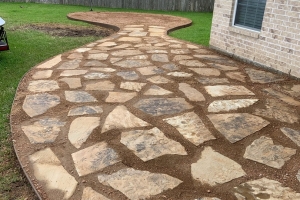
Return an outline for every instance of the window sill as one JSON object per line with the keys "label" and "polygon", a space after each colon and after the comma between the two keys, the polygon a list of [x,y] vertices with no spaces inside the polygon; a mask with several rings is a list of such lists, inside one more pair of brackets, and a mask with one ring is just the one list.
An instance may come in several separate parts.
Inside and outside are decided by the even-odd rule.
{"label": "window sill", "polygon": [[259,32],[252,30],[239,27],[233,26],[231,26],[227,29],[231,32],[237,33],[243,35],[254,38],[259,38],[260,32]]}

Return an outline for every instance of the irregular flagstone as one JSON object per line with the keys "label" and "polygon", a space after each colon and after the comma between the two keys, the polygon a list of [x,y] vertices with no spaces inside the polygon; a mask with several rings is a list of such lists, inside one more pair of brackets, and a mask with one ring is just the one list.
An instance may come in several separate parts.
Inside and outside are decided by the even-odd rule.
{"label": "irregular flagstone", "polygon": [[190,67],[202,67],[206,66],[205,64],[197,60],[181,60],[180,59],[179,64],[184,65]]}
{"label": "irregular flagstone", "polygon": [[71,60],[63,63],[57,68],[60,69],[69,69],[69,70],[78,68],[79,66],[79,62],[80,64],[81,60],[75,59],[76,60]]}
{"label": "irregular flagstone", "polygon": [[65,91],[65,96],[67,101],[72,102],[78,103],[91,102],[97,102],[97,100],[90,94],[84,91]]}
{"label": "irregular flagstone", "polygon": [[60,97],[56,95],[51,95],[46,93],[42,93],[40,94],[28,95],[27,94],[22,107],[25,112],[31,117],[32,117],[43,114],[48,110],[53,107],[57,106],[60,102]]}
{"label": "irregular flagstone", "polygon": [[281,90],[285,93],[286,93],[294,97],[299,98],[300,96],[300,84],[295,84],[291,85],[284,85],[282,86],[278,85],[277,87],[281,88],[279,89]]}
{"label": "irregular flagstone", "polygon": [[244,156],[244,158],[252,160],[266,165],[274,168],[281,169],[285,162],[289,160],[292,155],[296,154],[296,150],[294,149],[284,147],[280,145],[274,145],[272,139],[268,137],[263,136],[258,139],[254,141],[253,142],[252,144],[247,147]]}
{"label": "irregular flagstone", "polygon": [[197,90],[189,85],[190,84],[184,83],[179,83],[179,90],[184,93],[187,98],[191,101],[205,101],[205,98],[202,93],[201,93]]}
{"label": "irregular flagstone", "polygon": [[82,87],[81,80],[80,78],[61,78],[63,79],[59,79],[59,80],[64,82],[67,83],[70,89],[74,89]]}
{"label": "irregular flagstone", "polygon": [[228,182],[232,180],[246,175],[246,174],[242,168],[241,165],[217,152],[215,152],[211,147],[207,147],[202,151],[201,156],[201,158],[195,163],[191,164],[191,169],[192,177],[196,180],[200,181],[203,184],[208,184],[212,186],[214,186]]}
{"label": "irregular flagstone", "polygon": [[123,59],[124,58],[110,58],[110,62],[113,64]]}
{"label": "irregular flagstone", "polygon": [[127,26],[122,30],[127,31],[135,31],[133,32],[138,31],[143,31],[144,29],[145,28],[137,27],[127,27]]}
{"label": "irregular flagstone", "polygon": [[84,67],[107,67],[107,65],[97,60],[91,60],[93,61],[89,61],[84,64]]}
{"label": "irregular flagstone", "polygon": [[276,91],[270,88],[265,88],[267,89],[263,89],[263,91],[274,97],[279,99],[284,102],[293,106],[300,106],[300,101],[297,101],[293,99],[293,98],[282,93]]}
{"label": "irregular flagstone", "polygon": [[44,69],[48,69],[53,67],[62,61],[61,57],[61,53],[60,55],[56,56],[53,58],[37,66],[37,68]]}
{"label": "irregular flagstone", "polygon": [[236,110],[240,108],[243,108],[248,107],[252,105],[258,101],[258,99],[238,99],[236,100],[218,100],[211,103],[208,107],[208,112],[219,112]]}
{"label": "irregular flagstone", "polygon": [[195,50],[193,51],[201,54],[212,54],[213,52],[211,50],[207,49],[197,49],[199,50]]}
{"label": "irregular flagstone", "polygon": [[260,130],[270,124],[269,123],[269,122],[259,117],[246,113],[232,113],[230,114],[214,114],[208,115],[208,117],[213,124],[216,129],[223,135],[232,143],[234,143],[241,140],[246,137]]}
{"label": "irregular flagstone", "polygon": [[51,77],[53,72],[53,70],[41,70],[43,71],[38,71],[33,74],[32,77],[34,79],[46,79]]}
{"label": "irregular flagstone", "polygon": [[123,72],[118,72],[117,75],[122,77],[123,79],[128,80],[135,80],[139,79],[139,78],[138,74],[134,71],[121,71]]}
{"label": "irregular flagstone", "polygon": [[207,92],[213,97],[225,96],[236,95],[255,95],[254,93],[247,89],[243,86],[229,85],[218,85],[214,86],[206,86],[204,87]]}
{"label": "irregular flagstone", "polygon": [[84,176],[98,171],[104,168],[114,164],[120,161],[119,155],[118,155],[116,151],[111,148],[109,148],[106,142],[101,142],[91,146],[79,151],[72,154],[72,159],[73,159],[76,170],[79,176]]}
{"label": "irregular flagstone", "polygon": [[288,137],[296,144],[300,147],[300,130],[298,131],[290,128],[284,127],[280,129],[284,134]]}
{"label": "irregular flagstone", "polygon": [[40,80],[36,81],[32,81],[29,83],[28,90],[32,92],[41,92],[54,91],[58,89],[59,89],[58,83],[56,81],[52,80]]}
{"label": "irregular flagstone", "polygon": [[147,67],[139,68],[137,69],[141,74],[146,76],[149,75],[160,74],[164,72],[165,71],[155,66],[149,66]]}
{"label": "irregular flagstone", "polygon": [[93,190],[91,187],[85,187],[83,191],[83,193],[81,199],[82,200],[111,200]]}
{"label": "irregular flagstone", "polygon": [[84,143],[95,128],[99,126],[100,122],[100,117],[79,117],[72,121],[72,122],[69,129],[68,138],[72,145],[73,145],[77,148],[80,148],[83,143]]}
{"label": "irregular flagstone", "polygon": [[83,53],[88,51],[92,49],[90,48],[79,48],[75,50],[76,52]]}
{"label": "irregular flagstone", "polygon": [[227,71],[226,76],[232,79],[237,80],[241,82],[246,82],[246,77],[243,73],[239,72],[228,72]]}
{"label": "irregular flagstone", "polygon": [[63,71],[60,75],[61,76],[66,76],[66,77],[70,76],[74,76],[86,74],[88,71],[86,70],[67,70]]}
{"label": "irregular flagstone", "polygon": [[147,35],[148,33],[149,32],[145,32],[135,31],[136,32],[131,32],[129,35],[129,36],[134,37],[143,37]]}
{"label": "irregular flagstone", "polygon": [[140,43],[141,42],[141,38],[133,37],[122,37],[117,40],[121,42],[125,42]]}
{"label": "irregular flagstone", "polygon": [[158,28],[149,28],[148,31],[151,32],[159,33],[163,33],[166,31],[164,29]]}
{"label": "irregular flagstone", "polygon": [[142,90],[142,89],[146,84],[147,83],[132,82],[121,82],[120,87],[121,89],[132,90],[138,92]]}
{"label": "irregular flagstone", "polygon": [[152,54],[166,54],[169,52],[165,50],[150,50],[148,51],[147,52],[147,53]]}
{"label": "irregular flagstone", "polygon": [[227,78],[213,78],[203,77],[199,77],[201,78],[196,78],[196,80],[202,84],[206,85],[211,84],[219,84],[226,83],[230,83]]}
{"label": "irregular flagstone", "polygon": [[162,66],[161,67],[167,70],[172,71],[179,70],[179,67],[172,63],[167,63],[169,64],[165,64]]}
{"label": "irregular flagstone", "polygon": [[188,49],[171,49],[171,53],[174,54],[189,54],[190,52],[190,50]]}
{"label": "irregular flagstone", "polygon": [[64,126],[65,122],[58,121],[60,120],[56,118],[46,118],[34,122],[32,125],[22,126],[22,130],[28,138],[30,142],[30,143],[34,144],[41,143],[50,143],[54,142],[59,134],[60,130],[60,128]]}
{"label": "irregular flagstone", "polygon": [[117,50],[119,51],[112,52],[111,55],[114,56],[120,57],[121,56],[131,56],[143,54],[144,53],[139,50]]}
{"label": "irregular flagstone", "polygon": [[220,64],[210,63],[208,64],[212,65],[215,69],[216,68],[220,70],[227,71],[232,71],[240,69],[237,67],[229,66]]}
{"label": "irregular flagstone", "polygon": [[182,48],[182,45],[180,44],[172,44],[168,46],[171,48]]}
{"label": "irregular flagstone", "polygon": [[103,61],[107,59],[109,55],[110,54],[104,53],[98,53],[96,54],[90,54],[88,55],[88,59],[93,60],[99,60]]}
{"label": "irregular flagstone", "polygon": [[163,32],[150,32],[150,36],[153,37],[157,37],[155,36],[159,37],[163,37],[165,33]]}
{"label": "irregular flagstone", "polygon": [[99,82],[87,84],[85,89],[88,90],[94,90],[109,91],[114,90],[115,86],[115,84],[110,81],[101,81]]}
{"label": "irregular flagstone", "polygon": [[269,118],[273,118],[282,122],[291,123],[291,124],[297,122],[298,122],[300,116],[293,109],[282,103],[277,100],[271,99],[267,99],[266,102],[266,108],[264,109],[256,109],[254,113],[256,115],[257,115]]}
{"label": "irregular flagstone", "polygon": [[153,61],[160,62],[169,62],[168,55],[166,54],[153,54],[151,58]]}
{"label": "irregular flagstone", "polygon": [[133,106],[143,111],[144,112],[153,116],[157,116],[169,114],[173,114],[180,113],[186,110],[193,108],[193,106],[188,103],[182,98],[151,98],[147,99],[141,99]]}
{"label": "irregular flagstone", "polygon": [[93,71],[106,72],[110,73],[108,72],[115,72],[116,70],[117,69],[109,68],[97,68],[93,67],[89,70]]}
{"label": "irregular flagstone", "polygon": [[131,57],[125,59],[129,60],[144,60],[148,59],[148,55],[138,55],[134,56]]}
{"label": "irregular flagstone", "polygon": [[182,72],[171,72],[166,75],[177,77],[189,77],[193,76],[193,74]]}
{"label": "irregular flagstone", "polygon": [[66,58],[70,59],[74,59],[78,58],[79,59],[83,58],[83,57],[82,53],[76,52],[75,52],[71,54]]}
{"label": "irregular flagstone", "polygon": [[216,139],[211,133],[205,126],[201,119],[193,112],[189,112],[182,115],[171,118],[164,119],[164,121],[173,126],[178,130],[181,135],[192,143],[197,146],[207,141],[211,140]]}
{"label": "irregular flagstone", "polygon": [[286,187],[283,187],[281,183],[276,181],[265,178],[261,178],[261,179],[246,182],[234,188],[233,191],[235,193],[236,197],[240,197],[239,199],[243,200],[248,198],[249,197],[257,199],[261,199],[280,200],[292,200],[300,199],[300,193],[297,193],[290,188]]}
{"label": "irregular flagstone", "polygon": [[105,121],[103,125],[102,132],[103,133],[110,130],[115,129],[135,128],[149,126],[150,124],[138,118],[128,111],[126,107],[122,105],[119,105],[121,106],[117,106],[112,112],[110,112]]}
{"label": "irregular flagstone", "polygon": [[192,49],[198,49],[200,48],[195,45],[187,44],[187,48]]}
{"label": "irregular flagstone", "polygon": [[119,61],[121,62],[114,63],[114,65],[125,68],[132,68],[143,67],[152,65],[152,63],[146,60],[125,60],[123,61]]}
{"label": "irregular flagstone", "polygon": [[184,155],[188,155],[184,148],[181,144],[173,140],[167,138],[159,129],[155,127],[155,128],[148,130],[138,130],[123,132],[121,136],[121,143],[131,150],[132,150],[135,155],[145,162],[161,156],[167,154]]}
{"label": "irregular flagstone", "polygon": [[201,58],[202,59],[217,60],[228,60],[226,58],[216,55],[194,55],[194,57]]}
{"label": "irregular flagstone", "polygon": [[109,92],[109,94],[108,96],[105,100],[105,102],[114,103],[122,103],[126,102],[130,100],[136,96],[137,96],[137,93],[135,92],[127,93],[129,92]]}
{"label": "irregular flagstone", "polygon": [[132,44],[130,44],[126,43],[128,44],[123,44],[116,46],[111,49],[115,49],[113,50],[117,49],[124,49],[132,46]]}
{"label": "irregular flagstone", "polygon": [[110,47],[118,45],[114,42],[104,42],[96,46],[105,47]]}
{"label": "irregular flagstone", "polygon": [[173,93],[160,87],[155,85],[151,86],[144,94],[145,95],[168,95]]}
{"label": "irregular flagstone", "polygon": [[176,55],[175,57],[174,55],[173,61],[178,61],[192,59],[194,58],[192,56],[182,55]]}
{"label": "irregular flagstone", "polygon": [[48,190],[58,191],[64,195],[62,199],[69,199],[74,193],[76,189],[78,183],[73,176],[70,175],[64,168],[61,163],[49,147],[45,149],[37,152],[29,156],[29,159],[33,167],[34,175],[36,179],[44,183]]}
{"label": "irregular flagstone", "polygon": [[269,72],[261,71],[263,70],[258,70],[250,68],[246,68],[245,70],[246,72],[249,76],[252,82],[257,83],[263,83],[261,84],[268,83],[281,81],[285,80],[280,76]]}
{"label": "irregular flagstone", "polygon": [[115,189],[120,191],[130,199],[134,200],[138,200],[145,199],[150,197],[161,193],[166,190],[172,189],[178,186],[182,181],[165,174],[153,173],[147,172],[149,171],[144,171],[136,170],[132,168],[128,168],[126,169],[122,169],[117,172],[110,175],[98,175],[98,179],[100,183],[110,186]]}
{"label": "irregular flagstone", "polygon": [[205,76],[220,76],[220,71],[218,69],[208,68],[188,68],[191,70],[195,72],[200,75]]}
{"label": "irregular flagstone", "polygon": [[75,108],[71,109],[68,113],[68,116],[74,116],[87,115],[98,114],[103,112],[103,111],[102,107],[98,106],[83,106]]}
{"label": "irregular flagstone", "polygon": [[110,74],[107,74],[99,72],[93,72],[89,73],[83,76],[87,79],[102,79],[109,78],[110,76]]}
{"label": "irregular flagstone", "polygon": [[168,83],[172,83],[173,81],[166,78],[162,76],[158,76],[160,75],[156,76],[153,76],[147,79],[149,81],[155,84],[161,84]]}
{"label": "irregular flagstone", "polygon": [[299,170],[296,176],[299,182],[300,182],[300,170]]}

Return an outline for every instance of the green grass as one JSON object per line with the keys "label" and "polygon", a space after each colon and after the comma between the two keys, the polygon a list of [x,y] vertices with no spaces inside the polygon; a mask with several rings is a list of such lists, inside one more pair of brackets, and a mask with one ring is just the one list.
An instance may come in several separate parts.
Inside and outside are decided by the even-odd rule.
{"label": "green grass", "polygon": [[[10,138],[9,115],[15,92],[19,82],[24,74],[32,67],[48,58],[98,39],[91,37],[54,37],[37,31],[29,30],[15,29],[19,26],[34,23],[56,23],[83,26],[92,26],[85,23],[68,20],[66,14],[73,12],[89,11],[89,7],[79,6],[53,5],[27,3],[0,3],[0,16],[6,20],[6,27],[10,45],[10,51],[0,52],[0,133],[0,199],[25,199],[32,194],[30,187],[22,174],[15,156]],[[188,18],[193,21],[193,26],[173,32],[169,35],[180,39],[189,41],[206,46],[208,46],[212,16],[210,13],[174,12],[152,11],[116,9],[101,8],[92,8],[96,11],[124,11],[143,12],[174,15]],[[14,187],[17,183],[18,187]]]}

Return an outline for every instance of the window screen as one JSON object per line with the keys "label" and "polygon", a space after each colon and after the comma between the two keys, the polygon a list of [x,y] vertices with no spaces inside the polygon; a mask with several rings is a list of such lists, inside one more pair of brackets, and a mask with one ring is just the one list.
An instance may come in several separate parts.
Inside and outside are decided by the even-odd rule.
{"label": "window screen", "polygon": [[234,24],[235,25],[244,27],[256,30],[261,30],[262,23],[263,19],[266,2],[268,0],[237,0],[236,13]]}

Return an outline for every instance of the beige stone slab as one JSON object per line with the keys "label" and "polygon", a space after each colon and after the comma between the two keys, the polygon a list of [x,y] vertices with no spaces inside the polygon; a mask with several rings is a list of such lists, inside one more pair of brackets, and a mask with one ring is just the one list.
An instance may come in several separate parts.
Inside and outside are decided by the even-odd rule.
{"label": "beige stone slab", "polygon": [[183,137],[192,143],[197,146],[207,141],[216,139],[211,133],[205,126],[201,119],[193,112],[189,112],[182,115],[170,118],[164,119],[164,121],[171,125],[175,127]]}
{"label": "beige stone slab", "polygon": [[183,48],[183,45],[179,44],[178,44],[170,44],[169,47],[172,48],[180,48],[178,49]]}
{"label": "beige stone slab", "polygon": [[124,58],[110,58],[110,62],[113,64],[123,59]]}
{"label": "beige stone slab", "polygon": [[152,61],[159,62],[169,62],[168,55],[166,54],[153,54],[151,57]]}
{"label": "beige stone slab", "polygon": [[107,67],[107,65],[97,60],[93,60],[86,62],[84,65],[84,67]]}
{"label": "beige stone slab", "polygon": [[149,81],[155,84],[159,84],[172,83],[173,81],[166,78],[162,76],[158,76],[160,75],[156,76],[153,76],[147,79]]}
{"label": "beige stone slab", "polygon": [[116,172],[110,175],[99,175],[98,178],[99,182],[105,185],[111,186],[113,188],[121,192],[125,195],[132,200],[137,200],[150,198],[150,197],[161,193],[164,191],[177,187],[182,181],[165,174],[153,173],[147,172],[149,171],[144,171],[136,170],[132,168],[126,168],[128,169],[123,169]]}
{"label": "beige stone slab", "polygon": [[121,82],[120,87],[122,89],[130,90],[138,92],[142,90],[142,89],[146,84],[147,83],[132,82]]}
{"label": "beige stone slab", "polygon": [[218,69],[208,68],[188,68],[191,70],[195,72],[200,75],[205,76],[220,76],[221,73],[220,72]]}
{"label": "beige stone slab", "polygon": [[152,86],[146,91],[145,91],[144,95],[168,95],[173,93],[160,87],[155,85],[154,85]]}
{"label": "beige stone slab", "polygon": [[213,66],[214,68],[224,71],[234,71],[239,69],[240,68],[236,67],[225,65],[213,63],[207,63]]}
{"label": "beige stone slab", "polygon": [[40,93],[38,94],[30,95],[26,95],[22,108],[26,113],[28,115],[31,117],[37,116],[45,113],[50,109],[60,104],[60,97],[56,95],[51,95],[47,93]]}
{"label": "beige stone slab", "polygon": [[137,55],[135,56],[134,56],[126,58],[128,60],[144,60],[148,59],[148,55]]}
{"label": "beige stone slab", "polygon": [[240,95],[255,95],[255,94],[243,86],[231,85],[217,85],[215,86],[206,86],[204,87],[207,92],[213,97],[225,96]]}
{"label": "beige stone slab", "polygon": [[61,53],[60,55],[56,56],[53,58],[37,66],[37,68],[44,69],[48,69],[53,67],[58,64],[58,63],[62,61],[61,57]]}
{"label": "beige stone slab", "polygon": [[171,71],[179,70],[180,69],[179,66],[178,66],[173,63],[167,63],[169,64],[165,64],[161,66],[161,68]]}
{"label": "beige stone slab", "polygon": [[184,55],[176,55],[175,57],[174,55],[173,61],[178,61],[192,59],[194,58],[192,56]]}
{"label": "beige stone slab", "polygon": [[199,49],[199,47],[195,45],[187,44],[187,46],[186,44],[187,48],[192,49]]}
{"label": "beige stone slab", "polygon": [[207,147],[202,151],[201,156],[201,158],[195,163],[191,164],[191,169],[192,177],[196,180],[200,181],[203,184],[208,184],[211,186],[215,186],[219,184],[223,184],[237,178],[239,178],[246,175],[246,174],[240,165],[234,161],[213,150],[211,147]]}
{"label": "beige stone slab", "polygon": [[78,116],[85,115],[98,114],[103,112],[103,110],[101,106],[82,106],[74,108],[73,108],[68,112],[68,116]]}
{"label": "beige stone slab", "polygon": [[141,67],[152,66],[152,63],[150,61],[144,60],[126,60],[122,61],[119,62],[115,63],[114,64],[114,65],[125,68],[136,68]]}
{"label": "beige stone slab", "polygon": [[287,160],[288,161],[295,153],[296,155],[296,150],[278,145],[274,145],[272,139],[268,137],[263,136],[258,139],[254,141],[253,142],[252,144],[247,147],[244,156],[244,158],[252,160],[266,165],[277,169],[281,169]]}
{"label": "beige stone slab", "polygon": [[166,50],[150,50],[146,52],[149,54],[166,54],[169,52]]}
{"label": "beige stone slab", "polygon": [[71,59],[79,59],[83,58],[83,57],[82,53],[78,52],[73,52],[75,53],[72,53],[66,58]]}
{"label": "beige stone slab", "polygon": [[32,92],[43,92],[54,91],[59,89],[58,83],[56,81],[52,80],[39,80],[37,81],[31,81],[28,86],[28,90]]}
{"label": "beige stone slab", "polygon": [[74,59],[76,60],[72,60],[65,62],[64,62],[57,68],[60,69],[67,69],[65,70],[77,69],[79,67],[79,63],[82,61],[79,59]]}
{"label": "beige stone slab", "polygon": [[212,85],[221,84],[228,83],[226,84],[230,83],[228,79],[226,78],[221,78],[205,77],[200,77],[195,79],[200,83],[204,85]]}
{"label": "beige stone slab", "polygon": [[183,72],[171,72],[166,75],[177,77],[183,77],[184,78],[193,76],[194,75],[189,73]]}
{"label": "beige stone slab", "polygon": [[139,27],[129,27],[127,26],[122,30],[127,31],[143,31],[144,29],[145,28]]}
{"label": "beige stone slab", "polygon": [[226,75],[228,77],[231,79],[237,80],[241,82],[246,82],[246,77],[243,73],[239,72],[227,72]]}
{"label": "beige stone slab", "polygon": [[49,147],[45,149],[37,152],[29,156],[29,160],[32,165],[35,178],[39,181],[46,185],[45,186],[47,195],[51,195],[54,191],[59,191],[63,196],[56,196],[56,198],[65,199],[69,199],[74,193],[76,189],[78,183],[73,176],[68,173],[61,164],[57,157]]}
{"label": "beige stone slab", "polygon": [[109,55],[110,54],[105,53],[101,53],[91,54],[91,52],[88,56],[88,59],[95,60],[99,60],[103,61],[107,60],[107,59]]}
{"label": "beige stone slab", "polygon": [[131,56],[140,55],[144,53],[139,50],[117,50],[119,51],[115,51],[110,54],[113,56],[119,57],[122,56]]}
{"label": "beige stone slab", "polygon": [[109,73],[117,71],[115,70],[117,69],[109,68],[99,68],[93,67],[89,70],[94,71],[101,72],[105,72]]}
{"label": "beige stone slab", "polygon": [[68,138],[72,145],[73,145],[77,148],[80,148],[82,144],[86,141],[89,136],[93,131],[93,130],[99,126],[100,122],[100,117],[79,117],[75,119],[71,123],[68,135]]}
{"label": "beige stone slab", "polygon": [[46,118],[36,121],[31,125],[25,125],[21,127],[23,131],[29,140],[31,144],[39,144],[51,143],[55,141],[61,130],[61,129],[65,124],[65,122],[61,122],[59,119],[55,118]]}
{"label": "beige stone slab", "polygon": [[105,102],[112,103],[124,103],[130,100],[136,96],[137,96],[137,93],[135,92],[109,92],[109,94],[107,98],[106,97]]}
{"label": "beige stone slab", "polygon": [[89,79],[105,79],[110,77],[111,75],[106,73],[96,72],[91,72],[86,74],[85,73],[84,78]]}
{"label": "beige stone slab", "polygon": [[133,37],[145,37],[148,33],[149,32],[135,31],[128,34],[130,35],[128,36]]}
{"label": "beige stone slab", "polygon": [[90,90],[94,90],[107,91],[111,91],[115,89],[115,84],[110,81],[98,81],[98,82],[86,84],[85,90],[89,91]]}
{"label": "beige stone slab", "polygon": [[260,179],[246,182],[234,188],[233,192],[237,195],[235,196],[241,198],[237,200],[243,200],[248,198],[249,197],[263,197],[259,199],[281,200],[292,200],[300,199],[300,193],[296,193],[295,191],[288,187],[283,187],[282,183],[272,180],[266,178],[262,178]]}
{"label": "beige stone slab", "polygon": [[120,37],[122,38],[118,39],[118,41],[123,42],[127,42],[140,43],[142,41],[141,38],[135,37]]}
{"label": "beige stone slab", "polygon": [[76,76],[85,74],[89,71],[85,70],[65,70],[59,75],[62,76],[67,77],[72,76]]}
{"label": "beige stone slab", "polygon": [[149,67],[137,68],[137,69],[141,74],[146,76],[149,75],[159,74],[164,72],[163,70],[155,66],[147,66]]}
{"label": "beige stone slab", "polygon": [[274,90],[270,88],[266,88],[268,89],[263,89],[263,91],[276,98],[290,105],[295,106],[300,106],[300,101],[298,101],[289,96]]}
{"label": "beige stone slab", "polygon": [[128,111],[128,109],[124,106],[118,106],[112,111],[111,111],[105,120],[104,125],[103,123],[102,133],[114,129],[134,128],[149,126],[150,124],[138,118],[134,115]]}
{"label": "beige stone slab", "polygon": [[261,71],[263,70],[258,70],[250,68],[246,68],[245,70],[246,72],[249,76],[252,82],[257,83],[262,83],[260,84],[275,82],[283,81],[284,79],[283,77],[269,72]]}
{"label": "beige stone slab", "polygon": [[67,101],[77,103],[95,102],[97,102],[97,99],[92,96],[92,95],[87,92],[83,91],[65,91],[65,96]]}
{"label": "beige stone slab", "polygon": [[92,49],[93,48],[79,48],[75,50],[75,52],[82,53],[86,52]]}
{"label": "beige stone slab", "polygon": [[300,130],[296,130],[286,127],[284,127],[280,129],[284,134],[288,137],[296,144],[300,147]]}
{"label": "beige stone slab", "polygon": [[47,79],[51,77],[53,72],[53,70],[41,70],[43,71],[38,71],[33,74],[32,77],[34,79]]}
{"label": "beige stone slab", "polygon": [[202,67],[206,66],[205,64],[197,60],[181,60],[180,59],[179,64],[190,67]]}
{"label": "beige stone slab", "polygon": [[171,49],[171,53],[174,54],[189,54],[191,51],[188,49]]}
{"label": "beige stone slab", "polygon": [[220,112],[236,110],[240,108],[243,108],[248,107],[252,105],[258,101],[258,99],[237,99],[235,100],[218,100],[211,103],[208,107],[208,112]]}
{"label": "beige stone slab", "polygon": [[119,155],[112,148],[108,147],[107,143],[105,142],[101,142],[93,145],[77,152],[71,154],[73,159],[76,170],[79,176],[84,176],[98,171],[104,168],[114,164],[120,161]]}
{"label": "beige stone slab", "polygon": [[293,84],[289,85],[280,85],[276,86],[279,87],[281,91],[283,91],[285,93],[290,95],[291,96],[299,99],[300,95],[300,84]]}
{"label": "beige stone slab", "polygon": [[109,42],[104,42],[96,46],[105,47],[112,47],[118,45],[114,42],[111,42],[107,41]]}
{"label": "beige stone slab", "polygon": [[210,120],[213,124],[216,129],[227,139],[232,143],[234,143],[241,140],[246,137],[260,130],[270,124],[269,122],[259,117],[246,113],[232,113],[228,114],[215,114],[207,115]]}
{"label": "beige stone slab", "polygon": [[139,75],[134,71],[120,71],[122,72],[118,72],[117,75],[122,77],[123,79],[128,80],[137,80],[139,79]]}
{"label": "beige stone slab", "polygon": [[63,79],[59,79],[59,80],[64,82],[67,83],[70,89],[74,89],[82,87],[81,80],[80,78],[61,78]]}
{"label": "beige stone slab", "polygon": [[97,192],[90,187],[86,187],[83,189],[83,193],[81,199],[82,200],[111,200],[102,195]]}
{"label": "beige stone slab", "polygon": [[179,143],[173,140],[167,138],[162,131],[155,127],[149,130],[137,130],[125,132],[122,132],[120,142],[132,151],[138,157],[145,162],[167,154],[182,155],[188,155],[184,147]]}
{"label": "beige stone slab", "polygon": [[179,90],[184,93],[187,98],[191,101],[205,101],[205,98],[202,93],[197,90],[189,85],[190,84],[184,83],[179,83]]}
{"label": "beige stone slab", "polygon": [[166,46],[170,44],[169,42],[161,42],[163,43],[158,43],[153,46],[160,47]]}

